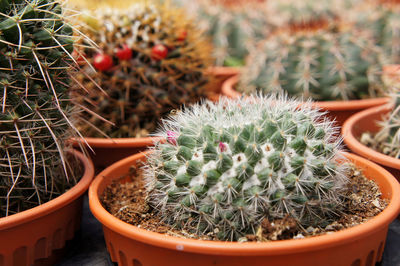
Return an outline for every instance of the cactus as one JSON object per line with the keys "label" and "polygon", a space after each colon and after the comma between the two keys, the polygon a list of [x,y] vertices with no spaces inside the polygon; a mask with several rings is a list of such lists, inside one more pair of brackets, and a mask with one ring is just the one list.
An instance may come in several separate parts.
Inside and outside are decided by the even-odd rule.
{"label": "cactus", "polygon": [[375,36],[380,46],[382,46],[385,52],[390,59],[391,63],[400,64],[400,1],[396,0],[370,0],[368,5],[361,4],[359,8],[355,9],[360,26],[367,26],[374,30]]}
{"label": "cactus", "polygon": [[216,60],[215,64],[219,66],[240,66],[244,65],[244,60],[253,44],[257,41],[268,35],[272,28],[269,24],[268,19],[268,15],[266,12],[266,3],[263,1],[238,1],[225,1],[203,0],[197,1],[186,1],[185,6],[194,13],[200,26],[211,40],[214,48],[213,53]]}
{"label": "cactus", "polygon": [[0,217],[9,215],[30,208],[54,198],[77,182],[70,165],[75,161],[68,160],[65,150],[67,138],[78,135],[73,124],[78,110],[70,101],[68,95],[68,89],[72,83],[70,75],[74,75],[77,67],[71,56],[74,40],[72,26],[65,21],[69,17],[63,10],[62,1],[42,0],[0,0],[0,81],[2,90],[0,96]]}
{"label": "cactus", "polygon": [[[206,96],[209,77],[204,73],[211,61],[209,57],[210,47],[203,39],[191,21],[185,18],[181,10],[173,9],[168,5],[159,6],[148,4],[132,4],[127,7],[125,2],[124,8],[118,8],[104,7],[86,15],[82,20],[89,28],[82,31],[100,46],[98,51],[83,49],[78,57],[86,57],[99,72],[94,71],[89,66],[84,68],[86,75],[78,75],[76,79],[88,89],[88,95],[78,95],[75,100],[92,111],[92,115],[86,115],[87,124],[81,124],[80,129],[89,137],[103,137],[107,135],[114,138],[135,137],[141,137],[146,136],[155,129],[161,117],[174,109],[178,108],[183,104],[190,104]],[[101,94],[94,90],[98,85],[106,91]],[[113,123],[112,125],[98,118],[97,113]]]}
{"label": "cactus", "polygon": [[292,28],[283,29],[261,43],[258,48],[250,54],[246,67],[242,74],[238,90],[245,93],[251,93],[257,89],[265,93],[273,91],[284,91],[291,95],[301,96],[318,100],[345,100],[375,97],[382,89],[380,76],[381,66],[386,60],[380,48],[376,46],[371,32],[355,28],[339,22],[331,24],[305,24]]}
{"label": "cactus", "polygon": [[148,201],[167,223],[175,225],[189,231],[194,230],[200,235],[215,233],[218,238],[225,240],[235,240],[249,233],[254,233],[263,219],[267,218],[272,220],[290,215],[303,226],[328,223],[341,209],[342,194],[346,181],[347,166],[336,161],[340,156],[340,140],[335,136],[337,129],[318,111],[307,106],[298,107],[299,102],[282,97],[251,96],[248,98],[235,100],[223,98],[217,103],[207,102],[202,105],[198,104],[163,121],[162,128],[158,135],[167,138],[167,143],[157,143],[149,157],[143,173],[149,194]]}
{"label": "cactus", "polygon": [[361,138],[361,142],[371,146],[372,148],[385,154],[391,156],[395,158],[400,159],[400,90],[399,67],[397,66],[389,70],[389,66],[386,80],[387,86],[390,86],[391,90],[391,101],[393,105],[392,113],[391,111],[383,120],[378,123],[380,128],[380,129],[372,138],[369,132],[364,133]]}

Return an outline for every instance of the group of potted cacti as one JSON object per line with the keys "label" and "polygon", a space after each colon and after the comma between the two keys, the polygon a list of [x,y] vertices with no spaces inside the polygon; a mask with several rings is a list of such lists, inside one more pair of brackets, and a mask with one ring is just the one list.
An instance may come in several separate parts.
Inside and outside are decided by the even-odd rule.
{"label": "group of potted cacti", "polygon": [[[394,0],[339,0],[334,6],[328,1],[201,0],[191,1],[126,1],[0,0],[0,127],[0,265],[31,265],[50,257],[55,249],[61,249],[79,227],[83,195],[89,187],[89,202],[92,213],[103,225],[106,244],[112,260],[122,265],[246,265],[371,265],[381,260],[389,224],[400,214],[400,67],[400,45],[398,38],[400,3]],[[339,129],[347,147],[363,157],[344,152]],[[75,13],[73,6],[85,11]],[[192,21],[186,13],[195,15]]]}

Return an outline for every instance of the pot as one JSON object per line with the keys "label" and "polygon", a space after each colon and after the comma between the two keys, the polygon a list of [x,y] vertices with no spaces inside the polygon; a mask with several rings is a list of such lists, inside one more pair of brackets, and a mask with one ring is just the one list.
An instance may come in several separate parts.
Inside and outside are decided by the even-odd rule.
{"label": "pot", "polygon": [[140,153],[127,158],[112,165],[99,174],[89,188],[89,205],[93,214],[103,225],[106,244],[112,260],[122,266],[127,265],[189,265],[193,266],[202,265],[224,265],[229,266],[244,265],[287,265],[373,265],[381,260],[386,238],[389,223],[394,219],[400,211],[400,185],[391,174],[381,167],[363,158],[350,154],[344,154],[364,171],[365,176],[376,181],[382,191],[383,197],[388,199],[390,203],[384,211],[364,224],[330,234],[303,239],[275,241],[263,243],[246,243],[198,240],[179,238],[145,230],[119,220],[104,209],[99,198],[108,185],[128,172],[131,166],[146,160],[146,153]]}
{"label": "pot", "polygon": [[0,218],[0,265],[5,266],[29,266],[40,260],[40,264],[47,264],[45,258],[50,258],[54,262],[53,252],[63,248],[67,240],[72,239],[76,231],[80,228],[83,198],[84,194],[88,188],[94,176],[94,168],[92,162],[81,153],[74,150],[71,153],[83,164],[84,172],[79,182],[65,193],[54,199],[36,207],[6,217]]}
{"label": "pot", "polygon": [[[352,115],[360,111],[371,107],[378,106],[385,104],[389,102],[390,98],[383,97],[381,98],[376,98],[356,100],[342,101],[318,101],[310,103],[314,107],[328,112],[327,116],[332,120],[335,119],[338,126],[342,126],[346,119]],[[222,88],[222,94],[228,97],[233,98],[241,97],[243,95],[233,88],[238,82],[239,78],[238,74],[235,76],[230,78],[223,83]]]}
{"label": "pot", "polygon": [[108,166],[116,162],[133,154],[138,153],[147,149],[148,147],[153,145],[158,138],[149,137],[135,138],[92,138],[88,137],[84,139],[73,139],[72,142],[73,147],[78,149],[86,146],[86,142],[90,147],[85,149],[91,158],[97,172],[101,171]]}
{"label": "pot", "polygon": [[224,82],[231,77],[239,74],[240,72],[240,67],[229,67],[216,66],[208,68],[207,73],[213,77],[213,78],[209,87],[210,93],[208,97],[210,100],[214,101],[218,101],[219,98],[221,94],[221,89]]}
{"label": "pot", "polygon": [[361,143],[358,139],[365,132],[376,132],[380,129],[377,123],[382,120],[384,116],[388,114],[393,109],[392,105],[388,104],[389,105],[380,106],[368,109],[351,116],[344,124],[342,128],[342,134],[344,138],[344,141],[350,150],[372,161],[381,165],[393,174],[400,183],[400,160],[374,150]]}

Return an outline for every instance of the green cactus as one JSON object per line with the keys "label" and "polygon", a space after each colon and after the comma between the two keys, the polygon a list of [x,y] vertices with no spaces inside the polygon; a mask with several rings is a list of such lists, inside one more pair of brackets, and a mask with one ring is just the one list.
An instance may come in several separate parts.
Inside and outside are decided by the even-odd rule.
{"label": "green cactus", "polygon": [[369,133],[366,133],[362,136],[361,141],[371,146],[375,149],[385,154],[395,158],[400,159],[400,91],[397,86],[396,91],[392,95],[393,110],[379,123],[380,129],[376,135],[372,139]]}
{"label": "green cactus", "polygon": [[347,100],[374,97],[382,90],[380,75],[382,63],[386,61],[381,50],[376,45],[371,32],[363,31],[341,23],[335,23],[331,25],[324,24],[320,25],[303,24],[303,27],[282,30],[261,43],[258,48],[249,57],[246,67],[241,76],[240,85],[237,90],[247,94],[258,90],[264,93],[284,91],[290,95],[302,96],[306,98],[311,97],[316,100]]}
{"label": "green cactus", "polygon": [[361,26],[367,26],[374,30],[375,36],[378,41],[378,44],[383,47],[384,51],[389,58],[391,63],[400,64],[400,1],[396,0],[372,0],[369,5],[361,5],[362,9],[358,10],[358,18]]}
{"label": "green cactus", "polygon": [[[76,76],[78,81],[88,89],[87,95],[78,94],[75,100],[93,112],[84,116],[89,123],[83,123],[79,126],[86,137],[111,137],[116,138],[148,136],[156,127],[161,117],[184,104],[189,104],[197,101],[207,95],[208,77],[205,70],[211,62],[210,55],[211,48],[200,35],[191,21],[187,19],[179,9],[173,9],[168,5],[159,6],[148,4],[132,4],[127,7],[125,2],[124,8],[104,7],[89,13],[83,20],[88,27],[82,31],[100,46],[98,51],[83,49],[80,53],[88,59],[99,72],[94,71],[89,66],[84,68],[85,74]],[[97,113],[113,123],[112,125],[98,118]],[[104,89],[103,94],[94,89],[98,86]]]}
{"label": "green cactus", "polygon": [[65,152],[67,138],[77,135],[74,129],[73,122],[77,110],[70,102],[68,96],[68,89],[71,83],[70,75],[74,75],[73,71],[75,64],[71,56],[74,40],[72,27],[65,20],[65,14],[62,7],[62,2],[49,0],[0,0],[0,82],[2,90],[0,97],[0,217],[9,215],[30,208],[47,201],[59,195],[76,182],[75,177],[70,168],[69,161]]}
{"label": "green cactus", "polygon": [[267,36],[272,29],[268,21],[268,15],[266,11],[266,3],[263,1],[242,1],[238,4],[230,4],[223,1],[207,0],[202,0],[198,1],[186,1],[186,7],[194,13],[200,26],[211,40],[213,45],[213,55],[216,59],[215,64],[219,66],[233,66],[235,67],[244,65],[244,59],[248,54],[251,47],[257,41]]}
{"label": "green cactus", "polygon": [[299,109],[299,102],[281,97],[250,96],[249,98],[234,100],[222,98],[218,104],[210,102],[187,109],[164,121],[159,135],[167,139],[167,143],[158,143],[148,157],[148,162],[144,169],[144,176],[148,182],[149,202],[166,222],[188,230],[196,229],[198,235],[205,235],[211,232],[216,233],[219,238],[225,240],[235,240],[249,233],[254,233],[264,218],[272,219],[281,218],[289,215],[297,219],[302,226],[328,223],[341,207],[341,196],[346,180],[346,166],[335,161],[340,157],[340,142],[335,136],[337,131],[321,112],[304,105]]}

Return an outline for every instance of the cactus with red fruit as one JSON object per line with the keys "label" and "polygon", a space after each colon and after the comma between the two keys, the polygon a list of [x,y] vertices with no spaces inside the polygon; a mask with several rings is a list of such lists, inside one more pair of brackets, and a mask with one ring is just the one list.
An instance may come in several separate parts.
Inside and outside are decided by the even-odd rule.
{"label": "cactus with red fruit", "polygon": [[[78,75],[76,79],[88,89],[88,95],[77,95],[76,99],[79,103],[112,123],[108,123],[94,115],[86,115],[87,124],[82,123],[80,127],[87,137],[103,137],[107,135],[114,138],[135,137],[141,137],[146,136],[154,130],[159,122],[161,117],[184,104],[189,104],[197,101],[206,96],[208,81],[205,71],[210,62],[209,55],[209,47],[191,21],[187,20],[180,10],[171,8],[167,4],[160,6],[148,4],[130,4],[130,7],[116,8],[109,6],[104,6],[81,19],[89,27],[82,31],[98,44],[98,51],[82,50],[88,61],[92,62],[97,72],[89,67],[84,68],[86,75]],[[104,90],[103,95],[92,90],[98,86]]]}

